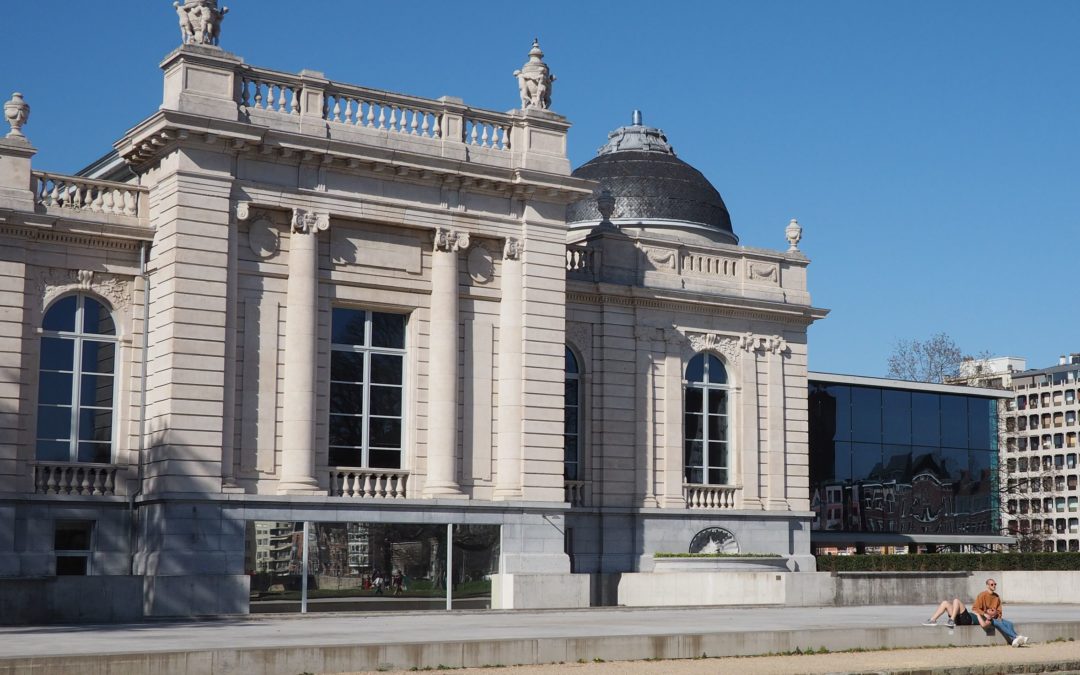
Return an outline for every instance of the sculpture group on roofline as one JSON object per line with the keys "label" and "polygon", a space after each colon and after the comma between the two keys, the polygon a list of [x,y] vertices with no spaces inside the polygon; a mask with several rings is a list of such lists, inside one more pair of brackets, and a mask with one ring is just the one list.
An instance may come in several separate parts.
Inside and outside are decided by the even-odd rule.
{"label": "sculpture group on roofline", "polygon": [[219,45],[220,26],[225,14],[229,11],[227,7],[218,8],[216,0],[186,0],[182,3],[177,1],[173,3],[179,18],[183,44]]}
{"label": "sculpture group on roofline", "polygon": [[549,67],[542,61],[543,53],[539,46],[538,39],[534,39],[532,47],[529,53],[529,61],[520,69],[514,71],[513,75],[518,79],[519,91],[522,109],[534,108],[549,109],[551,105],[551,90],[555,77],[551,75]]}

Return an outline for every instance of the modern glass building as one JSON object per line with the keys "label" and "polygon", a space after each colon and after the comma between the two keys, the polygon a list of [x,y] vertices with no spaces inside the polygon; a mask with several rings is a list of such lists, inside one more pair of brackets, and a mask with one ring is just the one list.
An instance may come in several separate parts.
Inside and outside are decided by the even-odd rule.
{"label": "modern glass building", "polygon": [[871,547],[918,547],[923,550],[980,548],[1011,541],[1001,535],[998,463],[998,399],[1009,396],[1004,390],[910,382],[888,379],[811,373],[808,381],[811,507],[815,514],[811,540],[815,550],[864,550]]}

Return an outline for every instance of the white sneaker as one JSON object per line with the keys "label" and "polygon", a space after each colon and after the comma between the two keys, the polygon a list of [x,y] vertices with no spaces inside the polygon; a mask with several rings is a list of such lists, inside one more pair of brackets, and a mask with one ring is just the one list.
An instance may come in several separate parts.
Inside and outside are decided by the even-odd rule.
{"label": "white sneaker", "polygon": [[932,619],[928,619],[921,624],[924,626],[937,626],[937,621]]}
{"label": "white sneaker", "polygon": [[1021,641],[1021,646],[1025,646],[1028,644],[1029,638],[1026,636],[1021,636],[1023,635],[1019,636],[1018,636]]}
{"label": "white sneaker", "polygon": [[1019,647],[1023,644],[1022,641],[1022,636],[1018,636],[1013,639],[1013,640],[1011,644],[1012,647]]}

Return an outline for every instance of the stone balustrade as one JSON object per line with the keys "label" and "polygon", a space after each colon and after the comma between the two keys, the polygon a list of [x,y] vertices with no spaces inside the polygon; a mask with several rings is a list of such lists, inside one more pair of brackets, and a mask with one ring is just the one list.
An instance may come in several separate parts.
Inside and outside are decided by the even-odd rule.
{"label": "stone balustrade", "polygon": [[593,251],[584,246],[578,245],[572,245],[567,247],[566,254],[566,270],[569,272],[578,272],[583,273],[590,272],[595,267],[593,263]]}
{"label": "stone balustrade", "polygon": [[713,510],[732,509],[736,508],[736,499],[738,488],[734,486],[691,484],[684,484],[683,488],[685,501],[688,509],[699,510]]}
{"label": "stone balustrade", "polygon": [[464,136],[463,141],[471,145],[500,150],[509,150],[512,124],[505,116],[489,115],[466,114],[464,118]]}
{"label": "stone balustrade", "polygon": [[331,496],[362,499],[397,498],[406,498],[409,475],[406,471],[367,469],[339,468],[331,469],[330,476]]}
{"label": "stone balustrade", "polygon": [[442,137],[443,111],[439,109],[436,103],[412,97],[358,87],[342,87],[336,86],[326,90],[323,117],[327,121],[366,128],[437,139]]}
{"label": "stone balustrade", "polygon": [[62,462],[35,462],[34,467],[34,493],[39,494],[50,494],[96,496],[114,496],[116,492],[116,478],[119,467],[115,465]]}
{"label": "stone balustrade", "polygon": [[114,182],[32,171],[32,187],[35,203],[49,210],[59,209],[89,213],[138,217],[142,218],[146,217],[146,197],[148,190],[143,187]]}
{"label": "stone balustrade", "polygon": [[[267,111],[293,116],[317,114],[304,106],[321,99],[322,109],[317,113],[321,119],[329,122],[399,134],[452,141],[499,151],[509,151],[515,119],[512,115],[469,108],[451,99],[432,100],[357,86],[308,79],[304,76],[245,66],[239,72],[239,105],[241,109]],[[448,113],[457,117],[456,123],[452,125],[446,123]]]}
{"label": "stone balustrade", "polygon": [[569,503],[573,507],[586,506],[588,501],[587,489],[588,485],[585,481],[573,480],[566,480],[564,488],[565,492],[565,501]]}
{"label": "stone balustrade", "polygon": [[301,98],[302,85],[297,79],[271,71],[254,70],[242,74],[240,78],[241,84],[239,105],[243,108],[263,110],[298,116],[301,111]]}

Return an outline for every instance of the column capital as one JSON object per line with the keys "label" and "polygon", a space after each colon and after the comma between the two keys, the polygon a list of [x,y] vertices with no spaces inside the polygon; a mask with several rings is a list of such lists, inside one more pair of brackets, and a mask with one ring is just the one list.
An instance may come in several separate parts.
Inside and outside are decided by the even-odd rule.
{"label": "column capital", "polygon": [[297,208],[294,208],[291,223],[291,230],[293,233],[306,234],[316,234],[319,232],[327,230],[329,226],[329,213],[319,213]]}
{"label": "column capital", "polygon": [[439,252],[456,252],[468,248],[470,244],[470,237],[468,233],[446,228],[437,228],[434,234],[434,242],[433,250]]}
{"label": "column capital", "polygon": [[524,250],[524,243],[520,240],[516,238],[512,238],[508,237],[505,241],[504,245],[503,254],[504,259],[517,261],[520,260]]}

